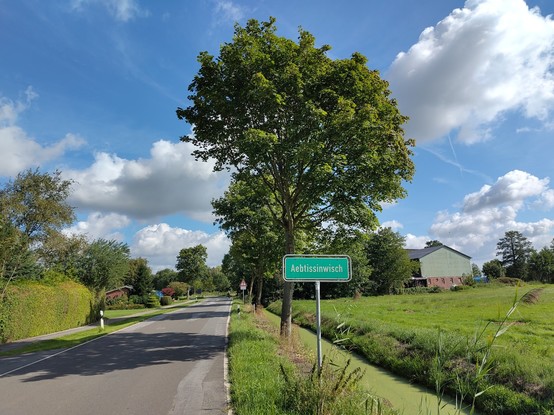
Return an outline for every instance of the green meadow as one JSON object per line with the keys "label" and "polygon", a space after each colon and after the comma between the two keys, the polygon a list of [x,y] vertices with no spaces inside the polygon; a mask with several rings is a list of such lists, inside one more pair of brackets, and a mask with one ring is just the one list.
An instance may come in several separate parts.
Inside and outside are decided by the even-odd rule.
{"label": "green meadow", "polygon": [[[518,287],[491,284],[464,290],[422,294],[369,297],[353,299],[321,300],[322,330],[324,336],[364,356],[371,362],[435,390],[438,396],[445,394],[464,398],[466,405],[474,405],[481,413],[502,414],[554,414],[554,286],[529,285]],[[315,329],[315,300],[294,301],[293,318],[297,324]],[[270,311],[280,312],[279,302],[270,305]],[[530,301],[522,301],[526,296],[531,290],[535,294]]]}

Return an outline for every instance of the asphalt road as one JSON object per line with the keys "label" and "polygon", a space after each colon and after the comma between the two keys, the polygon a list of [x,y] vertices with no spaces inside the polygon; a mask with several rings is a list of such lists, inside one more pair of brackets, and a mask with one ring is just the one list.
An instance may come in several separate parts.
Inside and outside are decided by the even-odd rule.
{"label": "asphalt road", "polygon": [[155,317],[122,330],[99,338],[71,349],[28,354],[20,356],[0,358],[0,415],[47,415],[128,414],[132,415],[181,414],[227,414],[227,395],[224,382],[224,362],[227,324],[230,308],[230,300],[222,297],[210,299],[193,306]]}

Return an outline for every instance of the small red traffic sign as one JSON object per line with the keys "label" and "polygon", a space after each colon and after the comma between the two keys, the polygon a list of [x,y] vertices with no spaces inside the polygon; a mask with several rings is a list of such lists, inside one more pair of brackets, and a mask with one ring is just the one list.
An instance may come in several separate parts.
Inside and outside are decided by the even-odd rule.
{"label": "small red traffic sign", "polygon": [[243,279],[240,284],[240,289],[242,290],[246,290],[247,286],[246,281]]}

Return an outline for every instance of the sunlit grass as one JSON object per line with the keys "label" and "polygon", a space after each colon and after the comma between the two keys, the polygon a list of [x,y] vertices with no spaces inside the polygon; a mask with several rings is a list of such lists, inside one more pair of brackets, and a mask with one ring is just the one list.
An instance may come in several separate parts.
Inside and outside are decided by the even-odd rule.
{"label": "sunlit grass", "polygon": [[[355,300],[349,299],[325,300],[321,302],[323,333],[332,340],[339,334],[335,329],[340,321],[350,328],[350,346],[366,356],[372,362],[387,368],[412,380],[433,387],[434,380],[429,370],[436,355],[439,328],[442,335],[442,343],[451,360],[445,367],[454,369],[460,360],[467,358],[468,346],[478,334],[485,330],[480,341],[485,342],[502,322],[515,298],[538,286],[519,287],[489,286],[455,292],[447,291],[441,293],[397,296],[366,297]],[[479,399],[484,400],[496,391],[510,400],[528,398],[535,399],[536,405],[547,411],[553,410],[554,378],[554,328],[552,324],[554,312],[554,286],[547,286],[542,290],[539,302],[533,305],[520,304],[508,320],[509,329],[496,339],[491,354],[493,365],[486,381],[496,386]],[[314,301],[294,301],[292,318],[299,323],[313,328]],[[517,395],[510,395],[505,388],[512,390]]]}

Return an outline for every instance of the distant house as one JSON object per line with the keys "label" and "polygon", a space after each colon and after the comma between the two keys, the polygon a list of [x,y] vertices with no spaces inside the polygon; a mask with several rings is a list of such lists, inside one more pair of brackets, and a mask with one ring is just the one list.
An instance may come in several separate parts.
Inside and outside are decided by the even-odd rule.
{"label": "distant house", "polygon": [[419,286],[449,288],[454,285],[462,285],[464,277],[472,274],[471,257],[444,245],[420,249],[407,249],[410,260],[419,262],[419,269],[412,279],[412,285]]}
{"label": "distant house", "polygon": [[133,287],[129,285],[128,285],[115,289],[107,291],[105,295],[107,300],[112,299],[118,298],[124,296],[124,295],[129,296],[132,291],[133,291]]}

